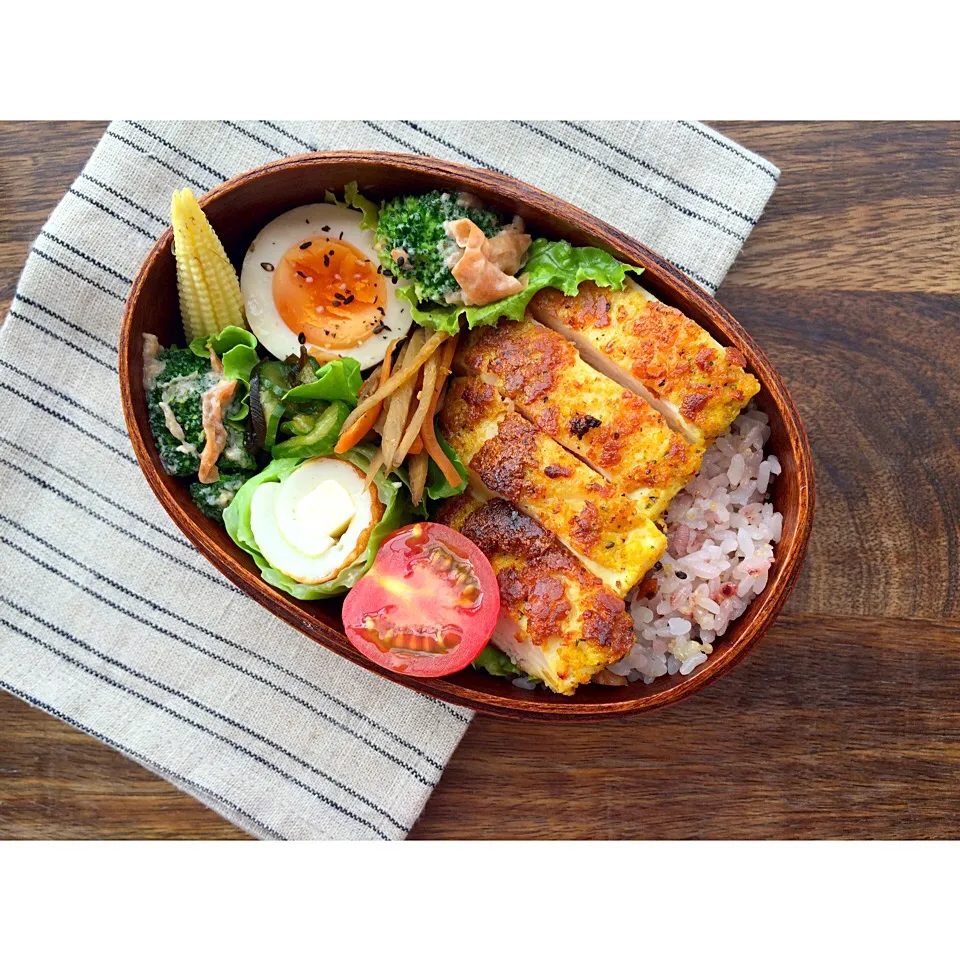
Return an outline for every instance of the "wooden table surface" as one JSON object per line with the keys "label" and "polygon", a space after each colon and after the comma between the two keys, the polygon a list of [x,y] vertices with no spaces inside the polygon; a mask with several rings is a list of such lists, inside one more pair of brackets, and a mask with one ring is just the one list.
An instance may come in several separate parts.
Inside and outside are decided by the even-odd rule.
{"label": "wooden table surface", "polygon": [[[816,459],[819,507],[805,571],[781,619],[740,668],[706,692],[668,711],[626,720],[579,726],[520,725],[481,717],[472,724],[411,836],[419,838],[960,838],[960,555],[960,124],[734,123],[714,126],[777,164],[783,171],[779,187],[718,296],[763,346],[791,389],[805,420]],[[232,838],[241,832],[133,762],[8,695],[0,696],[0,838]],[[102,123],[0,124],[0,318],[5,314],[30,243],[102,134]]]}

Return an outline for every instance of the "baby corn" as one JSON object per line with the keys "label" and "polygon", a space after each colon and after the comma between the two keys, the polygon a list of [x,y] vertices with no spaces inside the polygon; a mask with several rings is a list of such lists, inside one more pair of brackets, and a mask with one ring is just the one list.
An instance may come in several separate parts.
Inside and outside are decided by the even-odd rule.
{"label": "baby corn", "polygon": [[220,241],[190,190],[174,191],[171,206],[171,218],[174,235],[174,247],[181,314],[187,340],[214,335],[230,325],[245,327],[242,297],[238,277]]}

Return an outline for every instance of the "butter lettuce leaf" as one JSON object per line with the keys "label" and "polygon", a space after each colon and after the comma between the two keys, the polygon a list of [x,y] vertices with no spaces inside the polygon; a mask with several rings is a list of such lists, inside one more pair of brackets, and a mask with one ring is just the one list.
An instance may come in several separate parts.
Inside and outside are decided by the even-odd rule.
{"label": "butter lettuce leaf", "polygon": [[496,677],[525,676],[525,672],[510,660],[507,654],[495,647],[492,643],[488,644],[472,662],[472,666],[476,669],[483,670]]}
{"label": "butter lettuce leaf", "polygon": [[531,675],[513,663],[509,656],[489,642],[478,656],[473,660],[471,665],[476,669],[484,671],[495,677],[523,677],[534,683],[543,683],[538,678]]}
{"label": "butter lettuce leaf", "polygon": [[347,404],[351,409],[357,405],[357,397],[363,382],[360,371],[360,365],[353,357],[344,357],[338,360],[328,362],[317,370],[313,381],[296,386],[286,392],[281,398],[284,403],[319,400],[331,402],[340,401]]}
{"label": "butter lettuce leaf", "polygon": [[351,208],[360,211],[363,215],[359,226],[363,230],[376,230],[379,220],[380,205],[364,197],[359,191],[357,181],[352,181],[344,186],[344,199],[340,200],[333,191],[325,190],[324,202],[338,206]]}
{"label": "butter lettuce leaf", "polygon": [[[209,359],[209,346],[220,357],[223,364],[223,376],[229,380],[238,380],[248,389],[252,372],[259,360],[256,350],[258,342],[253,333],[246,329],[231,325],[226,327],[216,335],[196,338],[189,345],[189,350],[199,357]],[[238,389],[237,398],[228,419],[241,422],[248,415],[247,391]]]}
{"label": "butter lettuce leaf", "polygon": [[360,210],[363,214],[360,225],[362,230],[376,230],[379,219],[379,204],[364,197],[359,191],[357,181],[352,181],[344,187],[344,198],[347,205],[354,209]]}
{"label": "butter lettuce leaf", "polygon": [[218,356],[223,357],[231,350],[239,345],[255,350],[259,343],[251,331],[235,326],[228,326],[216,334],[211,336],[195,338],[189,345],[189,349],[197,356],[209,357],[208,349],[211,345]]}
{"label": "butter lettuce leaf", "polygon": [[[267,583],[301,600],[318,600],[342,594],[351,588],[370,567],[383,540],[391,533],[411,520],[408,498],[399,494],[402,488],[399,481],[386,478],[380,469],[374,481],[384,512],[380,521],[373,529],[364,552],[334,579],[323,584],[303,584],[293,580],[270,565],[260,552],[253,534],[250,518],[251,505],[254,492],[263,483],[283,481],[302,463],[303,459],[279,459],[272,461],[259,473],[246,482],[237,492],[233,500],[223,513],[224,524],[229,535],[237,545],[250,554]],[[376,449],[369,445],[360,445],[339,457],[366,472]]]}
{"label": "butter lettuce leaf", "polygon": [[643,269],[622,263],[606,252],[593,247],[575,247],[564,241],[554,241],[538,238],[531,245],[529,258],[523,270],[530,278],[524,291],[484,306],[419,304],[412,286],[396,290],[396,295],[408,301],[414,321],[422,326],[452,334],[458,332],[460,316],[465,316],[468,329],[486,325],[495,325],[501,317],[521,321],[530,301],[537,292],[548,287],[559,289],[567,296],[575,295],[581,283],[590,280],[602,287],[622,289],[627,273],[641,274]]}
{"label": "butter lettuce leaf", "polygon": [[430,458],[427,475],[427,480],[424,491],[426,499],[430,501],[438,501],[461,493],[466,489],[468,476],[468,472],[453,448],[449,445],[439,429],[435,426],[435,431],[438,443],[462,478],[461,483],[456,487],[451,486],[436,463]]}

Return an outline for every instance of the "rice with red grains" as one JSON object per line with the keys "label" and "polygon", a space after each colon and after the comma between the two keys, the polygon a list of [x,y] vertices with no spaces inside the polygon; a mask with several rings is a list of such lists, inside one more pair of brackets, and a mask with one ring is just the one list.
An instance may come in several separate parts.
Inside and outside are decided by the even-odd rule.
{"label": "rice with red grains", "polygon": [[706,452],[699,475],[673,500],[665,516],[668,547],[652,574],[657,580],[657,593],[650,598],[634,600],[631,606],[637,641],[629,654],[608,669],[631,680],[649,683],[664,675],[689,674],[712,654],[715,642],[765,588],[774,556],[773,546],[781,537],[782,517],[770,503],[770,483],[782,470],[776,456],[764,456],[763,448],[770,434],[767,416],[750,405]]}

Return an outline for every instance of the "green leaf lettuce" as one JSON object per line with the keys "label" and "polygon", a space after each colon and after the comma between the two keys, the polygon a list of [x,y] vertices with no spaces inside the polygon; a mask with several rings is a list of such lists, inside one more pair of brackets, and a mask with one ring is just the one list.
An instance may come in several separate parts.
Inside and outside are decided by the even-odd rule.
{"label": "green leaf lettuce", "polygon": [[[238,380],[248,389],[252,372],[259,360],[256,350],[258,342],[255,336],[248,330],[235,326],[228,326],[216,335],[196,338],[188,345],[191,352],[200,357],[209,358],[209,346],[222,359],[224,379]],[[247,391],[239,391],[234,405],[235,410],[228,418],[234,421],[241,421],[248,415]]]}
{"label": "green leaf lettuce", "polygon": [[344,357],[325,364],[316,371],[316,379],[311,382],[298,385],[287,391],[282,398],[284,403],[318,400],[329,401],[341,401],[347,404],[351,409],[357,405],[357,396],[363,382],[360,371],[360,365],[353,357]]}
{"label": "green leaf lettuce", "polygon": [[324,198],[325,202],[340,206],[358,210],[363,214],[360,224],[361,230],[376,230],[379,219],[379,204],[364,197],[360,192],[356,181],[352,181],[344,186],[344,200],[340,201],[332,191],[326,190]]}
{"label": "green leaf lettuce", "polygon": [[396,289],[396,295],[410,302],[412,319],[422,326],[452,334],[457,332],[461,315],[465,315],[468,329],[486,325],[495,325],[500,318],[522,321],[527,305],[536,293],[547,287],[559,289],[567,296],[576,295],[579,285],[590,279],[599,286],[622,289],[628,271],[639,275],[642,269],[618,261],[611,255],[597,248],[572,246],[565,241],[549,241],[539,237],[531,245],[529,257],[523,271],[530,277],[527,287],[519,293],[487,305],[478,306],[419,304],[412,286]]}

